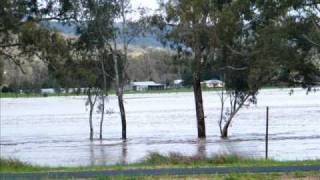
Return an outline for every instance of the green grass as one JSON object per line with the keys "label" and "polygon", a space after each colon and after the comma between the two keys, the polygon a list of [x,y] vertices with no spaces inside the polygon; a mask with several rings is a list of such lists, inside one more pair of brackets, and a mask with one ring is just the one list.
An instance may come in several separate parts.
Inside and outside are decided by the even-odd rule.
{"label": "green grass", "polygon": [[257,180],[255,179],[262,180],[283,180],[300,179],[298,180],[305,178],[309,180],[318,179],[320,178],[320,173],[318,172],[298,172],[296,173],[239,173],[223,174],[203,175],[181,176],[154,176],[132,177],[121,176],[111,177],[98,177],[94,179],[97,180],[154,180],[152,179],[158,180],[162,180],[169,179],[167,180],[178,179],[190,179],[205,180],[209,179],[220,180]]}
{"label": "green grass", "polygon": [[49,94],[35,93],[20,93],[22,94],[18,93],[0,93],[0,98],[27,98],[44,97],[48,97],[65,96],[85,96],[86,94],[67,93],[63,94],[64,93],[58,93],[60,94],[56,93]]}
{"label": "green grass", "polygon": [[[108,170],[138,169],[167,168],[174,168],[183,167],[187,168],[198,167],[227,167],[240,166],[244,167],[253,166],[274,166],[297,165],[320,165],[320,160],[294,161],[280,161],[256,159],[245,158],[237,155],[221,155],[209,158],[205,158],[196,156],[188,157],[190,156],[184,156],[174,153],[172,153],[166,156],[155,153],[151,153],[142,161],[138,163],[126,165],[125,164],[121,164],[109,166],[99,166],[77,167],[58,167],[56,168],[36,166],[16,160],[0,159],[0,172],[14,173],[19,172],[70,172],[85,171]],[[162,179],[207,179],[230,180],[251,180],[257,179],[261,180],[288,179],[320,179],[320,172],[294,172],[290,173],[241,173],[200,175],[186,176],[170,176],[166,175],[156,176],[141,176],[133,177],[123,176],[91,178],[87,180],[114,180],[112,179],[128,180],[143,179],[141,180]]]}
{"label": "green grass", "polygon": [[258,159],[248,158],[237,155],[224,155],[224,154],[211,157],[189,156],[185,156],[175,153],[171,153],[167,156],[156,153],[150,153],[141,164],[145,164],[155,166],[170,166],[185,167],[183,166],[190,167],[208,167],[217,166],[221,167],[234,166],[276,166],[299,165],[320,165],[320,160],[315,160],[293,161],[282,161],[270,160]]}
{"label": "green grass", "polygon": [[[27,98],[46,97],[67,96],[86,96],[86,94],[80,93],[82,94],[68,93],[53,93],[49,94],[33,93],[27,93],[29,94],[21,93],[22,94],[16,93],[0,93],[0,98]],[[125,91],[124,94],[149,94],[168,93],[175,93],[188,92],[192,92],[192,89],[190,88],[181,88],[179,89],[172,89],[158,90],[140,91]],[[220,89],[205,89],[202,91],[217,91]],[[115,95],[115,92],[110,90],[109,95]]]}
{"label": "green grass", "polygon": [[[36,97],[41,97],[68,96],[86,96],[86,94],[80,93],[82,94],[70,93],[52,93],[48,94],[34,93],[27,93],[29,94],[23,93],[1,93],[0,91],[0,98],[26,98],[31,97],[29,98]],[[139,94],[166,93],[171,93],[188,92],[192,92],[192,88],[180,88],[178,89],[173,89],[157,90],[139,91],[135,91],[131,90],[129,91],[125,91],[124,94]],[[220,89],[218,89],[202,89],[205,91],[216,91]],[[109,91],[108,93],[111,95],[115,95],[115,91],[113,90]]]}
{"label": "green grass", "polygon": [[[29,94],[23,93],[22,94],[16,93],[1,93],[0,91],[0,98],[27,98],[42,97],[46,97],[65,96],[86,96],[86,94],[80,93],[81,94],[71,93],[54,93],[50,94],[32,93],[27,93]],[[168,93],[174,93],[191,92],[193,91],[191,87],[189,88],[185,88],[171,88],[163,90],[159,90],[139,91],[135,91],[131,90],[129,91],[125,91],[124,94],[149,94]],[[216,92],[214,91],[219,91],[222,89],[218,88],[203,88],[202,90],[205,92],[209,91]],[[285,87],[265,87],[262,89],[268,89],[283,88]],[[115,92],[116,91],[112,90],[108,92],[111,95],[115,95]]]}
{"label": "green grass", "polygon": [[298,165],[320,165],[320,160],[293,161],[282,161],[268,160],[245,158],[240,156],[234,155],[222,155],[206,158],[195,156],[184,156],[174,153],[172,153],[166,156],[156,153],[151,153],[142,161],[138,163],[130,164],[120,164],[109,166],[68,167],[59,167],[51,168],[53,167],[36,166],[16,160],[8,159],[0,159],[0,172],[37,172],[60,171],[84,171],[107,170],[139,169],[162,168],[175,168],[184,167],[188,168],[201,167],[219,167],[248,166],[275,166]]}
{"label": "green grass", "polygon": [[8,159],[0,159],[0,172],[36,172],[41,171],[45,169],[44,167],[34,166],[28,163],[22,162],[18,160]]}

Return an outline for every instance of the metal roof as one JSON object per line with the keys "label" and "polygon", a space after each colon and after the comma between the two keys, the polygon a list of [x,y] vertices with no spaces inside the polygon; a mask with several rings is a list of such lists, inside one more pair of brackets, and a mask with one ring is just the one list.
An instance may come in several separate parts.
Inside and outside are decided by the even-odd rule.
{"label": "metal roof", "polygon": [[219,80],[213,79],[212,80],[208,80],[204,81],[204,83],[211,84],[221,84],[225,82]]}
{"label": "metal roof", "polygon": [[162,86],[163,84],[156,83],[153,81],[144,81],[140,82],[131,82],[131,85],[136,86]]}

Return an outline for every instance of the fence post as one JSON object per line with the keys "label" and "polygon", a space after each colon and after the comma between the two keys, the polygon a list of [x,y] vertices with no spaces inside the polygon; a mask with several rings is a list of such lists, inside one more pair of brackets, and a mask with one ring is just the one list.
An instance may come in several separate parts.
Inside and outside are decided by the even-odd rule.
{"label": "fence post", "polygon": [[268,157],[268,133],[269,119],[269,108],[267,105],[266,110],[266,129],[265,144],[265,158],[267,161]]}

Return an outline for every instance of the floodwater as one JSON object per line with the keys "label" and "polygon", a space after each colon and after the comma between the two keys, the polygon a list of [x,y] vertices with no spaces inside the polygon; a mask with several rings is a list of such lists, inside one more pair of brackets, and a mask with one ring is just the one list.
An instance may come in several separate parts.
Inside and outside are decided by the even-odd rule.
{"label": "floodwater", "polygon": [[[269,155],[272,159],[285,160],[320,159],[320,92],[312,92],[307,95],[305,90],[295,89],[294,94],[289,96],[289,89],[272,89],[261,91],[258,97],[258,104],[243,108],[236,117],[230,129],[230,139],[221,141],[217,122],[219,115],[219,97],[216,92],[204,92],[207,140],[197,140],[197,134],[193,93],[141,94],[125,95],[125,104],[127,115],[127,133],[128,139],[125,143],[121,141],[121,127],[116,98],[111,96],[108,103],[108,110],[114,112],[106,116],[103,133],[105,139],[102,141],[96,140],[89,142],[88,110],[85,106],[86,97],[62,97],[1,99],[1,158],[13,158],[39,165],[60,166],[98,165],[136,162],[142,160],[149,152],[157,152],[165,154],[174,152],[186,155],[204,155],[211,156],[217,154],[239,154],[244,156],[264,158],[265,120],[265,107],[270,105],[270,123],[269,130],[270,134]],[[99,114],[95,114],[94,120],[95,128],[95,137],[98,137]]]}

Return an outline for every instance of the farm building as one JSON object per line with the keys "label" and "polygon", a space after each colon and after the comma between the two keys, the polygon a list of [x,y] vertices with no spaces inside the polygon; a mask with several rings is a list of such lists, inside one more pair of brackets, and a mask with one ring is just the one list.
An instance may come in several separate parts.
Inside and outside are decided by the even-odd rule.
{"label": "farm building", "polygon": [[213,79],[212,80],[208,80],[201,82],[201,84],[209,88],[215,88],[224,87],[224,82],[219,80]]}
{"label": "farm building", "polygon": [[178,80],[174,80],[173,84],[175,88],[179,88],[183,87],[183,80],[181,79],[176,79]]}
{"label": "farm building", "polygon": [[137,91],[154,90],[163,90],[165,89],[165,85],[163,84],[156,83],[152,81],[146,81],[142,82],[132,82],[130,83],[131,89]]}

